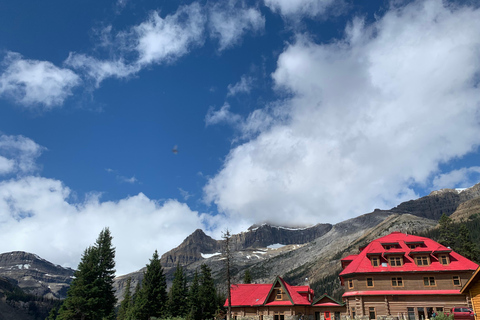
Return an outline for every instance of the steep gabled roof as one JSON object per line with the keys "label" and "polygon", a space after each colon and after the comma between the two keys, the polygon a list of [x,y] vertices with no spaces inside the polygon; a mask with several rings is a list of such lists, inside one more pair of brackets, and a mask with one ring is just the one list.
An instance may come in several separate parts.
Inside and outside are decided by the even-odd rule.
{"label": "steep gabled roof", "polygon": [[324,294],[321,296],[312,303],[313,306],[334,307],[340,307],[344,305],[343,303],[339,302],[326,294]]}
{"label": "steep gabled roof", "polygon": [[[392,232],[391,234],[374,240],[369,244],[356,256],[349,256],[341,260],[344,270],[340,273],[340,277],[360,273],[406,272],[419,271],[459,271],[476,270],[478,265],[448,248],[428,238],[396,232]],[[400,266],[392,266],[384,263],[376,267],[372,266],[370,257],[374,255],[380,255],[386,259],[391,255],[403,256],[404,265]],[[431,264],[427,266],[417,266],[414,260],[415,255],[426,254],[430,255]],[[440,253],[448,253],[450,257],[450,263],[447,265],[443,265],[438,261],[437,256]],[[412,249],[408,246],[417,243],[422,246]],[[351,262],[346,265],[343,263],[344,259],[351,259]],[[395,244],[395,248],[386,249],[387,245]]]}
{"label": "steep gabled roof", "polygon": [[[313,294],[313,290],[306,286],[292,286],[285,282],[281,277],[277,277],[273,283],[274,284],[235,284],[231,286],[231,292],[232,306],[257,306],[266,305],[270,306],[275,305],[309,305],[311,304],[308,299],[300,294],[305,292]],[[274,289],[277,285],[280,285],[287,296],[289,300],[281,301],[275,300],[268,302],[271,295],[275,294]],[[225,303],[226,307],[228,304],[228,298]]]}

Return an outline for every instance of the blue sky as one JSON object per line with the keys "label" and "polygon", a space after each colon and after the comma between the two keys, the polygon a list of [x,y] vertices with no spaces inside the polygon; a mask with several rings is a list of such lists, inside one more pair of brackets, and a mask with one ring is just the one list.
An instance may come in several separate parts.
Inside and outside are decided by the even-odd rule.
{"label": "blue sky", "polygon": [[94,241],[102,227],[110,226],[117,249],[117,269],[120,275],[143,267],[155,249],[165,253],[199,227],[218,238],[226,228],[239,233],[255,223],[302,226],[325,222],[335,223],[379,208],[387,209],[440,188],[464,188],[480,182],[478,145],[480,141],[480,12],[477,1],[373,1],[366,4],[350,1],[317,0],[139,1],[130,0],[58,2],[20,1],[0,2],[0,252],[19,250],[33,252],[58,264],[75,267],[84,248]]}

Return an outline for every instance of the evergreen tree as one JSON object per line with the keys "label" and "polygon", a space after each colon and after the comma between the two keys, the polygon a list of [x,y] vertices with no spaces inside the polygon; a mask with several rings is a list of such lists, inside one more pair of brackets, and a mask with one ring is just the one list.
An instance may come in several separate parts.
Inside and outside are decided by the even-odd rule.
{"label": "evergreen tree", "polygon": [[57,317],[58,311],[56,307],[55,307],[51,309],[47,318],[45,319],[48,320],[55,320]]}
{"label": "evergreen tree", "polygon": [[199,290],[202,319],[213,319],[217,308],[216,297],[216,290],[214,285],[214,281],[211,274],[211,269],[205,264],[201,264],[201,272],[199,280]]}
{"label": "evergreen tree", "polygon": [[451,218],[444,213],[443,213],[439,221],[440,237],[439,242],[443,245],[449,247],[453,247],[455,244],[455,239],[456,237],[455,232],[455,228]]}
{"label": "evergreen tree", "polygon": [[465,257],[471,260],[475,260],[479,253],[478,252],[477,245],[472,241],[470,232],[464,223],[459,228],[456,242],[455,251]]}
{"label": "evergreen tree", "polygon": [[113,281],[115,274],[115,250],[112,246],[112,237],[108,228],[105,228],[100,234],[95,244],[85,250],[80,263],[74,275],[75,277],[67,293],[67,297],[60,309],[57,319],[62,320],[72,320],[79,319],[84,320],[111,319],[115,319],[115,306],[116,300],[113,287]]}
{"label": "evergreen tree", "polygon": [[124,298],[121,303],[117,317],[117,320],[126,320],[128,316],[129,310],[131,309],[132,305],[131,286],[131,277],[127,279],[127,281],[124,296]]}
{"label": "evergreen tree", "polygon": [[181,267],[178,262],[174,275],[172,286],[169,293],[169,312],[170,316],[175,317],[185,317],[188,311],[186,303],[187,301],[187,290],[186,279],[184,271],[182,265]]}
{"label": "evergreen tree", "polygon": [[244,284],[250,284],[252,281],[251,275],[249,270],[248,268],[245,272],[244,277]]}
{"label": "evergreen tree", "polygon": [[152,258],[147,266],[147,270],[144,274],[142,285],[135,302],[135,318],[138,320],[148,320],[152,317],[161,317],[166,315],[167,300],[166,279],[163,269],[161,265],[157,250],[155,251]]}
{"label": "evergreen tree", "polygon": [[199,277],[197,269],[194,274],[194,277],[190,286],[188,293],[188,308],[189,310],[187,315],[187,319],[190,320],[202,320],[201,307],[199,285]]}

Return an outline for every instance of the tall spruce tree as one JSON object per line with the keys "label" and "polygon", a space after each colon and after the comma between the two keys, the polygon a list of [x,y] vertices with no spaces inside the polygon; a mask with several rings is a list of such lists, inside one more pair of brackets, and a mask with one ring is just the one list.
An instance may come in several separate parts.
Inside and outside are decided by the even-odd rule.
{"label": "tall spruce tree", "polygon": [[138,320],[148,320],[152,317],[160,318],[166,315],[167,307],[167,290],[166,279],[163,268],[162,268],[157,250],[155,250],[152,258],[147,266],[142,283],[142,285],[135,302],[135,318]]}
{"label": "tall spruce tree", "polygon": [[74,275],[75,277],[67,293],[67,297],[60,309],[57,319],[62,320],[92,320],[103,319],[110,320],[115,319],[115,308],[116,298],[114,294],[113,282],[115,274],[115,248],[112,247],[112,237],[108,228],[105,228],[100,234],[95,244],[85,250],[80,263]]}
{"label": "tall spruce tree", "polygon": [[205,264],[201,264],[201,272],[199,280],[199,290],[202,319],[206,320],[209,319],[213,319],[215,315],[217,309],[216,292],[214,281],[211,274],[211,269]]}
{"label": "tall spruce tree", "polygon": [[439,220],[439,224],[440,236],[439,242],[443,245],[449,247],[454,247],[456,238],[455,229],[455,227],[451,218],[444,213],[443,213]]}
{"label": "tall spruce tree", "polygon": [[169,304],[168,302],[170,316],[175,317],[185,317],[188,311],[187,302],[187,290],[186,277],[182,266],[178,262],[174,275],[172,286],[169,293]]}
{"label": "tall spruce tree", "polygon": [[122,302],[121,302],[117,317],[117,320],[127,320],[128,315],[130,310],[132,306],[131,284],[131,277],[129,277],[126,284],[124,296]]}
{"label": "tall spruce tree", "polygon": [[244,277],[244,284],[249,284],[253,281],[252,280],[251,274],[248,268],[245,272]]}
{"label": "tall spruce tree", "polygon": [[201,307],[200,295],[199,286],[199,277],[198,272],[199,271],[195,270],[194,276],[188,292],[188,299],[187,306],[188,304],[188,309],[187,320],[202,320]]}

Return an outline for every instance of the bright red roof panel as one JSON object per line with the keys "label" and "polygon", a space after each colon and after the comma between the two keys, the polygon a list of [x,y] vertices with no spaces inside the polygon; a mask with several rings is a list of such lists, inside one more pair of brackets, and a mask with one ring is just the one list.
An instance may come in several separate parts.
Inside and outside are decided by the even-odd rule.
{"label": "bright red roof panel", "polygon": [[[396,232],[394,232],[386,236],[374,240],[361,251],[344,269],[340,274],[341,277],[352,274],[363,273],[403,272],[428,271],[449,271],[476,270],[477,264],[458,254],[446,247],[428,238]],[[389,254],[394,254],[403,255],[403,266],[391,266],[385,263],[375,267],[372,266],[369,256],[380,253],[387,258]],[[430,255],[431,264],[427,266],[417,266],[414,260],[414,255],[419,254],[418,250],[434,252]],[[435,256],[435,252],[449,252],[450,262],[448,265],[442,265]],[[417,249],[410,249],[406,243],[423,242],[425,246]],[[388,250],[383,247],[381,243],[397,243],[401,248],[393,248]]]}
{"label": "bright red roof panel", "polygon": [[361,295],[461,295],[460,290],[376,290],[376,291],[373,290],[369,291],[357,291],[345,292],[342,297],[345,297]]}

